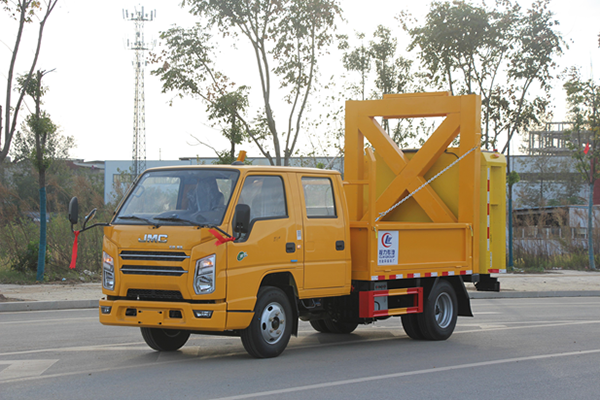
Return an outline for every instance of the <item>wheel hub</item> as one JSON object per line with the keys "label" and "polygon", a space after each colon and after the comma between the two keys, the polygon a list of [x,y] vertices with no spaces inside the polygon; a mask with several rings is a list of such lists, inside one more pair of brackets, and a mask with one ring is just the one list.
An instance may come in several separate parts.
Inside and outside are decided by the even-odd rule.
{"label": "wheel hub", "polygon": [[286,322],[287,324],[285,313],[281,305],[275,302],[274,302],[267,305],[264,309],[261,315],[261,334],[266,343],[271,344],[277,343],[282,337],[286,327]]}
{"label": "wheel hub", "polygon": [[450,324],[452,319],[453,311],[453,306],[452,301],[449,295],[444,292],[439,295],[436,299],[434,308],[435,312],[435,318],[437,323],[439,327],[443,329],[447,328]]}

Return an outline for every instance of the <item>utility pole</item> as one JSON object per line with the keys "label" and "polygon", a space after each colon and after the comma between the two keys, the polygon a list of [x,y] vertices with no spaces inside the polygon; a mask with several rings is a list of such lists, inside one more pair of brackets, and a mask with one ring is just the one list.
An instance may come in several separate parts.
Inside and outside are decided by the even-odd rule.
{"label": "utility pole", "polygon": [[130,12],[123,9],[123,18],[127,21],[135,22],[135,37],[133,41],[127,40],[127,47],[135,52],[135,61],[133,62],[135,73],[135,87],[134,110],[132,163],[133,180],[146,169],[146,149],[145,126],[145,106],[144,83],[144,74],[146,62],[144,55],[146,50],[150,50],[150,48],[144,40],[144,31],[143,33],[144,22],[153,20],[156,15],[156,11],[151,11],[149,14],[144,12],[144,7],[139,7]]}

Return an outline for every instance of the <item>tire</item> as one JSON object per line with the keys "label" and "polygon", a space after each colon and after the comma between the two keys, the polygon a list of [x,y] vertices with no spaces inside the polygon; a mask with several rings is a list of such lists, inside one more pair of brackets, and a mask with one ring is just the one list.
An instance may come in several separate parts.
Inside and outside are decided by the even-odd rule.
{"label": "tire", "polygon": [[407,335],[411,338],[415,340],[423,340],[424,336],[420,328],[418,321],[418,314],[405,314],[401,316],[401,318],[403,327]]}
{"label": "tire", "polygon": [[325,325],[329,331],[329,332],[339,334],[348,334],[353,332],[357,327],[358,323],[338,321],[334,321],[333,319],[328,318],[323,320]]}
{"label": "tire", "polygon": [[430,340],[445,340],[450,337],[454,330],[457,320],[457,312],[458,306],[456,294],[450,283],[442,279],[433,287],[431,292],[424,304],[424,308],[423,313],[418,314],[418,325],[425,339]]}
{"label": "tire", "polygon": [[330,333],[330,332],[326,325],[324,320],[322,319],[318,319],[320,320],[315,320],[309,321],[310,325],[317,331],[323,333]]}
{"label": "tire", "polygon": [[190,336],[189,332],[182,330],[151,328],[141,328],[141,332],[144,339],[148,346],[157,351],[175,351],[181,348],[186,343]]}
{"label": "tire", "polygon": [[265,286],[259,290],[252,320],[249,326],[241,332],[241,337],[242,343],[246,351],[252,356],[256,358],[269,358],[278,356],[284,351],[291,337],[293,312],[287,295],[280,289],[275,287]]}

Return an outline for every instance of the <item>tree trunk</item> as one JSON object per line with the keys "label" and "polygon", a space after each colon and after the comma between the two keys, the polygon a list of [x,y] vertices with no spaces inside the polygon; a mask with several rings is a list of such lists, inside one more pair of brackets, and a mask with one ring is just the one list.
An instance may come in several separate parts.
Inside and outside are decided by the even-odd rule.
{"label": "tree trunk", "polygon": [[591,270],[595,270],[595,263],[593,245],[593,193],[594,185],[593,180],[589,185],[588,213],[588,247],[589,263],[589,267]]}
{"label": "tree trunk", "polygon": [[513,251],[513,226],[512,193],[513,186],[510,180],[510,174],[511,170],[510,159],[510,147],[508,147],[507,156],[506,158],[507,162],[507,176],[509,177],[508,190],[508,244],[508,262],[507,269],[512,272],[514,268]]}
{"label": "tree trunk", "polygon": [[45,186],[39,188],[40,204],[40,234],[38,254],[37,272],[36,279],[38,281],[43,281],[44,275],[45,266],[46,246],[47,248],[46,239],[46,190]]}

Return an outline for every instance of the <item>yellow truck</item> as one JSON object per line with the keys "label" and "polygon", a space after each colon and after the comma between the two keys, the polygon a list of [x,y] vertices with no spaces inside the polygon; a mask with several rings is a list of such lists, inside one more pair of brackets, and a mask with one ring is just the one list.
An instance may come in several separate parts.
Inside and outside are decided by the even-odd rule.
{"label": "yellow truck", "polygon": [[[148,346],[159,351],[175,351],[183,346],[191,334],[239,335],[248,354],[258,358],[278,356],[286,347],[292,334],[297,334],[299,320],[308,321],[317,332],[349,334],[359,325],[399,315],[406,333],[413,339],[446,340],[453,332],[458,316],[473,316],[464,281],[474,282],[480,290],[499,290],[499,284],[489,273],[505,272],[505,160],[500,154],[480,151],[480,97],[473,95],[452,97],[445,93],[387,95],[381,100],[346,102],[344,176],[336,171],[307,168],[252,166],[239,162],[229,165],[152,168],[139,176],[104,231],[102,281],[104,298],[100,302],[99,316],[101,324],[139,327]],[[381,128],[380,119],[416,118],[437,117],[442,121],[420,150],[401,150]],[[70,221],[77,224],[76,198],[70,206]]]}

